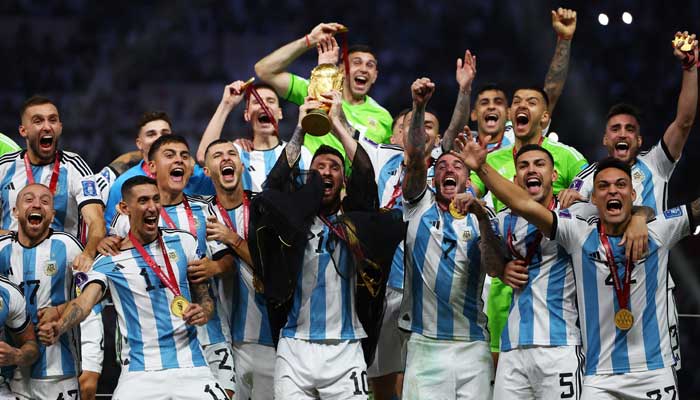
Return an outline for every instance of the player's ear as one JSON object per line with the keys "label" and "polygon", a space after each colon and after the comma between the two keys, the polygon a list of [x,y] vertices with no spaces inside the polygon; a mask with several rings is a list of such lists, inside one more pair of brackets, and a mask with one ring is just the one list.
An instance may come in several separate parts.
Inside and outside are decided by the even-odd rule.
{"label": "player's ear", "polygon": [[477,115],[475,110],[473,109],[470,113],[470,118],[472,122],[476,122],[477,120]]}
{"label": "player's ear", "polygon": [[557,180],[558,176],[558,173],[556,169],[554,168],[553,167],[552,176],[552,183],[553,183]]}
{"label": "player's ear", "polygon": [[154,160],[149,160],[148,165],[149,170],[154,176],[156,173],[156,165]]}
{"label": "player's ear", "polygon": [[204,173],[207,177],[211,177],[211,174],[209,168],[207,166],[203,166],[202,169]]}
{"label": "player's ear", "polygon": [[636,199],[636,192],[633,188],[631,193],[632,201],[633,203]]}
{"label": "player's ear", "polygon": [[116,206],[116,211],[120,214],[129,216],[128,215],[128,207],[125,201],[122,199]]}
{"label": "player's ear", "polygon": [[19,213],[17,209],[17,207],[13,207],[12,211],[12,215],[16,220],[18,217]]}
{"label": "player's ear", "polygon": [[542,115],[540,122],[540,129],[543,129],[549,125],[550,117],[549,112],[546,110],[545,110]]}
{"label": "player's ear", "polygon": [[25,129],[24,125],[19,125],[18,130],[21,137],[26,138],[27,136],[26,127]]}

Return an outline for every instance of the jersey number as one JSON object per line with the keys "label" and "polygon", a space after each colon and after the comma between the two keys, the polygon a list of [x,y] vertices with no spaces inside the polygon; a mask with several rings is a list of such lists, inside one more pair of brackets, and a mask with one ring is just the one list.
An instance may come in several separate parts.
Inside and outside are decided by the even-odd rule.
{"label": "jersey number", "polygon": [[218,383],[215,383],[215,384],[214,388],[218,389],[218,391],[222,393],[223,397],[218,397],[218,395],[212,388],[209,384],[205,385],[204,392],[210,395],[213,400],[223,400],[228,399],[226,392],[222,389]]}
{"label": "jersey number", "polygon": [[[147,271],[145,268],[141,268],[140,275],[143,276],[146,283],[146,290],[149,291],[156,289],[156,287],[152,285]],[[159,285],[161,289],[166,287],[161,281]]]}
{"label": "jersey number", "polygon": [[[25,296],[29,298],[30,305],[36,305],[36,297],[40,284],[40,280],[27,280],[20,283],[20,289]],[[32,290],[29,294],[25,291],[25,286],[28,290]]]}
{"label": "jersey number", "polygon": [[[605,285],[610,286],[614,286],[614,283],[611,272],[610,274],[609,272],[607,276],[605,279]],[[635,284],[637,283],[636,279],[631,279],[630,282],[630,284]]]}
{"label": "jersey number", "polygon": [[56,400],[69,400],[67,399],[77,400],[78,398],[78,390],[74,389],[72,390],[68,390],[67,393],[69,397],[65,397],[63,393],[60,393]]}
{"label": "jersey number", "polygon": [[442,254],[443,259],[447,259],[452,251],[456,247],[457,243],[457,241],[450,239],[444,238],[442,247],[443,249],[443,256]]}
{"label": "jersey number", "polygon": [[[649,399],[656,400],[661,400],[664,398],[662,395],[661,389],[655,389],[657,390],[650,391],[646,393],[646,394]],[[664,388],[663,387],[663,391],[668,394],[669,394],[670,392],[671,396],[670,400],[676,400],[676,387],[674,386],[669,386]]]}
{"label": "jersey number", "polygon": [[[559,373],[560,381],[560,386],[567,389],[563,393],[562,391],[560,398],[564,399],[569,398],[573,398],[575,393],[574,389],[573,378],[573,373]],[[569,379],[568,381],[565,379]]]}
{"label": "jersey number", "polygon": [[222,358],[219,362],[218,370],[232,370],[231,366],[227,365],[227,361],[229,357],[229,354],[227,349],[226,348],[222,348],[214,351],[215,355],[221,355],[223,352],[223,360]]}
{"label": "jersey number", "polygon": [[360,395],[364,394],[365,395],[369,394],[366,377],[367,375],[366,371],[362,371],[358,380],[358,376],[356,372],[357,371],[353,371],[349,378],[353,381],[355,390],[353,395]]}

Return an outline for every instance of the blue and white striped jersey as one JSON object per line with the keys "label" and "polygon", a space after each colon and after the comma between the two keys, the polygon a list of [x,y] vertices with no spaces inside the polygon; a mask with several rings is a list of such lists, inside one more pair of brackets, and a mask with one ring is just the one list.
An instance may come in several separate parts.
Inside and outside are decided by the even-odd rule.
{"label": "blue and white striped jersey", "polygon": [[[236,145],[239,154],[244,167],[244,172],[242,176],[243,186],[244,190],[258,193],[262,191],[264,182],[284,149],[286,142],[281,141],[278,145],[271,149],[265,150],[254,150],[250,152],[244,151],[240,146]],[[300,154],[299,168],[302,170],[310,168],[312,154],[303,146]]]}
{"label": "blue and white striped jersey", "polygon": [[108,204],[110,190],[112,185],[118,177],[112,168],[106,165],[101,171],[93,176],[93,177],[98,187],[98,192],[104,204]]}
{"label": "blue and white striped jersey", "polygon": [[[629,308],[635,318],[631,330],[622,331],[616,328],[613,317],[619,309],[605,250],[600,240],[598,218],[583,219],[564,212],[556,213],[552,236],[572,257],[574,269],[583,346],[586,356],[586,375],[607,374],[618,374],[658,369],[670,366],[675,363],[671,349],[667,313],[667,300],[668,254],[671,247],[695,228],[692,218],[685,205],[665,211],[649,224],[649,251],[646,257],[633,265],[631,273],[631,284]],[[620,277],[624,277],[625,263],[625,247],[618,245],[622,237],[608,236]]]}
{"label": "blue and white striped jersey", "polygon": [[[30,319],[26,309],[26,302],[21,290],[4,276],[0,276],[0,338],[7,342],[8,334],[13,333],[20,333],[24,331],[29,323]],[[2,367],[2,371],[0,375],[0,385],[4,385],[10,381],[14,367]]]}
{"label": "blue and white striped jersey", "polygon": [[[314,236],[308,241],[305,250],[303,264],[297,279],[297,285],[292,301],[292,306],[286,323],[280,336],[314,341],[327,340],[355,340],[367,337],[357,316],[355,300],[356,273],[351,253],[343,242],[338,239],[317,216],[310,228],[310,235]],[[334,215],[328,218],[331,223],[336,220]]]}
{"label": "blue and white striped jersey", "polygon": [[[173,205],[161,207],[170,217],[176,228],[190,233],[195,232],[197,240],[197,253],[202,257],[206,256],[211,259],[217,259],[228,250],[226,246],[220,243],[206,241],[206,224],[209,213],[209,205],[208,200],[200,196],[194,196],[184,195],[191,208],[194,222],[194,226],[190,226],[184,202]],[[220,298],[218,294],[219,278],[213,278],[211,284],[211,294],[215,302],[216,311],[214,315],[205,326],[197,328],[199,342],[204,346],[221,342],[230,341],[230,330],[228,322],[228,317],[220,305]],[[128,216],[118,213],[112,223],[112,233],[124,237],[128,234],[130,227]],[[161,215],[159,222],[160,228],[171,228],[167,223]]]}
{"label": "blue and white striped jersey", "polygon": [[[238,274],[238,279],[230,280],[219,280],[219,294],[224,315],[228,316],[231,329],[231,338],[234,343],[254,343],[272,346],[273,344],[267,309],[267,305],[263,294],[255,291],[252,267],[235,255],[235,270]],[[226,211],[239,236],[245,237],[243,231],[245,227],[243,205]],[[216,205],[215,198],[212,198],[210,204],[210,213],[216,216],[219,221],[224,221],[220,211]]]}
{"label": "blue and white striped jersey", "polygon": [[[117,315],[119,331],[122,337],[121,344],[122,367],[131,372],[207,366],[206,361],[204,357],[195,327],[186,325],[183,319],[172,314],[170,306],[174,296],[151,269],[134,247],[120,251],[119,255],[106,257],[98,255],[81,289],[92,283],[100,284],[104,294],[109,288]],[[197,241],[190,233],[178,230],[162,229],[163,241],[182,295],[189,301],[193,301],[187,278],[187,263],[199,259]],[[168,276],[159,240],[142,245],[146,251]]]}
{"label": "blue and white striped jersey", "polygon": [[[54,206],[56,214],[51,226],[54,230],[69,233],[77,237],[81,237],[81,223],[80,208],[87,204],[94,203],[103,204],[97,184],[89,167],[79,155],[66,151],[61,151],[59,176],[54,197]],[[22,150],[4,155],[0,159],[0,204],[1,228],[7,230],[17,230],[17,220],[12,214],[19,191],[29,183],[23,158],[26,152]],[[49,186],[54,166],[54,162],[44,165],[31,167],[35,182]]]}
{"label": "blue and white striped jersey", "polygon": [[[639,154],[632,168],[632,177],[633,187],[636,193],[634,205],[641,205],[649,207],[656,211],[657,215],[663,213],[667,208],[667,201],[668,183],[677,163],[670,154],[662,138],[662,140],[650,149]],[[596,162],[581,171],[571,183],[570,188],[577,190],[585,199],[590,199],[593,191],[593,176],[598,163]]]}
{"label": "blue and white striped jersey", "polygon": [[487,340],[486,316],[483,312],[482,290],[485,275],[480,266],[481,255],[478,244],[480,237],[477,219],[471,213],[463,219],[454,219],[449,212],[440,210],[432,190],[427,190],[412,203],[404,201],[403,205],[404,219],[409,223],[405,242],[406,260],[404,294],[400,311],[399,326],[403,329],[436,339],[479,341]]}
{"label": "blue and white striped jersey", "polygon": [[[50,230],[49,235],[42,242],[31,248],[24,247],[18,242],[16,232],[0,237],[0,273],[21,289],[25,295],[27,312],[33,323],[38,325],[38,310],[47,307],[60,305],[73,298],[73,272],[71,265],[74,258],[84,250],[75,237],[69,234]],[[72,376],[77,375],[77,353],[72,332],[61,336],[57,343],[48,347],[39,343],[39,358],[31,368],[31,378],[40,378]]]}
{"label": "blue and white striped jersey", "polygon": [[[557,346],[581,344],[580,333],[577,323],[578,313],[576,306],[576,289],[570,255],[556,242],[546,238],[541,238],[540,244],[536,246],[528,269],[528,282],[521,290],[513,290],[513,296],[506,324],[501,335],[501,351],[507,351],[524,346]],[[508,236],[510,232],[513,247],[524,260],[539,232],[536,227],[506,208],[497,214],[497,231],[506,249],[510,249]],[[559,211],[558,201],[554,211]],[[512,259],[517,258],[509,251]]]}

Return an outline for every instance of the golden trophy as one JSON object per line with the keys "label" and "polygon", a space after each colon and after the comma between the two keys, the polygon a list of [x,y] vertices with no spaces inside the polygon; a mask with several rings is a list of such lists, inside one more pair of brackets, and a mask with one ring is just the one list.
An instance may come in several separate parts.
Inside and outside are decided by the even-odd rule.
{"label": "golden trophy", "polygon": [[[316,99],[320,99],[322,94],[335,90],[342,92],[344,76],[342,69],[333,64],[321,64],[314,68],[311,73],[308,89],[308,95]],[[328,115],[329,108],[325,105],[321,108],[310,110],[302,119],[302,127],[306,133],[316,136],[321,136],[327,134],[331,128],[331,124]]]}

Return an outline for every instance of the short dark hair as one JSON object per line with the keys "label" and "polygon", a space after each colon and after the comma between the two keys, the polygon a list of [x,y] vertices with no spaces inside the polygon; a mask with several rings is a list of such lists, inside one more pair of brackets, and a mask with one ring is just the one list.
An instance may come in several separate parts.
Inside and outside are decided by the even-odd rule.
{"label": "short dark hair", "polygon": [[517,88],[513,93],[514,96],[517,91],[524,90],[530,90],[538,92],[543,98],[545,103],[545,107],[549,107],[549,97],[542,87],[541,87],[537,85],[531,85],[529,86],[525,86]]}
{"label": "short dark hair", "polygon": [[209,144],[206,148],[205,153],[204,155],[205,159],[209,152],[212,147],[216,145],[221,144],[228,143],[233,144],[233,141],[225,139],[220,138],[216,140],[215,140]]}
{"label": "short dark hair", "polygon": [[378,66],[378,58],[376,54],[372,48],[368,45],[362,44],[356,44],[348,47],[348,56],[349,56],[354,53],[358,52],[362,52],[371,54],[375,59],[377,62],[377,68]]}
{"label": "short dark hair", "polygon": [[319,147],[315,152],[312,158],[311,165],[315,159],[319,156],[325,154],[330,154],[338,157],[341,161],[341,165],[344,170],[345,159],[341,153],[335,148],[324,144]]}
{"label": "short dark hair", "polygon": [[476,94],[476,98],[474,99],[478,99],[481,94],[487,91],[497,91],[502,92],[506,100],[508,103],[508,99],[507,94],[504,88],[498,84],[496,83],[488,83],[478,88]]}
{"label": "short dark hair", "polygon": [[[278,96],[277,92],[273,86],[267,83],[261,83],[252,85],[252,88],[257,90],[264,89],[268,89],[274,93],[278,98],[279,100],[279,94]],[[245,99],[246,108],[248,107],[250,98],[250,91],[246,90],[244,95]]]}
{"label": "short dark hair", "polygon": [[613,157],[608,157],[598,162],[593,176],[594,182],[597,175],[602,171],[606,169],[615,168],[623,171],[627,175],[631,178],[631,167],[626,163]]}
{"label": "short dark hair", "polygon": [[189,146],[185,138],[180,135],[171,134],[169,135],[164,135],[155,140],[151,146],[148,153],[148,159],[153,160],[155,155],[161,146],[172,143],[180,143],[184,144],[189,151]]}
{"label": "short dark hair", "polygon": [[20,121],[24,114],[29,107],[46,104],[51,104],[56,105],[53,101],[47,97],[42,95],[33,95],[25,100],[22,105],[20,112]]}
{"label": "short dark hair", "polygon": [[395,127],[396,123],[398,122],[399,118],[405,117],[406,115],[407,114],[413,110],[410,108],[404,108],[393,118],[392,127],[391,125],[392,132]]}
{"label": "short dark hair", "polygon": [[641,123],[641,113],[640,109],[633,105],[626,103],[617,103],[610,108],[607,114],[606,121],[608,121],[613,117],[617,115],[631,115],[636,119],[638,123]]}
{"label": "short dark hair", "polygon": [[142,114],[138,123],[137,136],[140,131],[140,129],[148,123],[153,121],[162,120],[168,123],[172,128],[172,123],[170,118],[166,112],[162,111],[147,111]]}
{"label": "short dark hair", "polygon": [[552,154],[548,150],[541,146],[537,144],[526,144],[519,149],[514,158],[514,162],[517,164],[519,157],[525,153],[532,151],[540,151],[546,154],[554,167],[554,160]]}
{"label": "short dark hair", "polygon": [[123,200],[126,200],[129,195],[131,194],[131,190],[136,186],[150,184],[157,186],[156,180],[147,176],[143,175],[138,175],[130,178],[126,180],[123,184],[121,188],[121,195]]}

